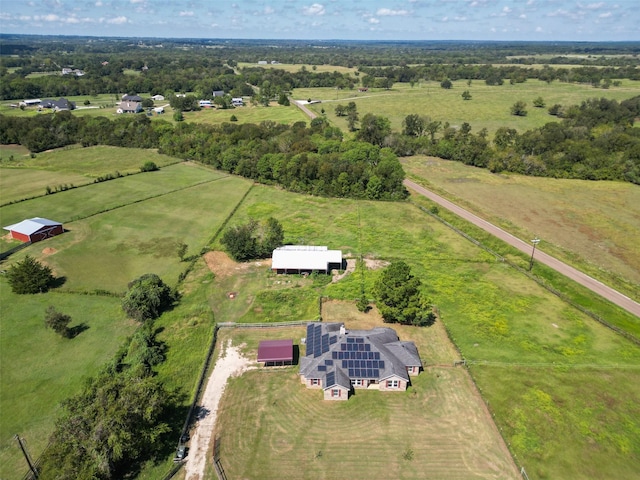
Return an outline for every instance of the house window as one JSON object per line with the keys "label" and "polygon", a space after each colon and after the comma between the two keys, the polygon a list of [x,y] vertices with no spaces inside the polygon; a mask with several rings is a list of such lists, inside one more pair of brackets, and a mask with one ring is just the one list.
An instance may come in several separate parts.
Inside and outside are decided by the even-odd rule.
{"label": "house window", "polygon": [[340,397],[340,390],[338,389],[333,389],[332,392],[332,396],[333,398],[337,398]]}
{"label": "house window", "polygon": [[354,386],[362,386],[363,384],[363,380],[361,379],[354,379],[353,382],[354,382]]}
{"label": "house window", "polygon": [[320,379],[311,379],[310,382],[311,386],[319,386],[320,384]]}
{"label": "house window", "polygon": [[399,388],[399,381],[397,380],[388,380],[387,383],[387,388]]}

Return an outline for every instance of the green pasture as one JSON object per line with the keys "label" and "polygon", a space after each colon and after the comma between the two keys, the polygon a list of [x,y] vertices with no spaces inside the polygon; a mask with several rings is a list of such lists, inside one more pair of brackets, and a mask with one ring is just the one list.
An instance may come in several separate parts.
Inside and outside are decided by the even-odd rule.
{"label": "green pasture", "polygon": [[[327,245],[331,248],[342,248],[345,254],[356,257],[359,253],[383,260],[403,259],[409,262],[415,274],[423,280],[424,290],[441,312],[442,319],[465,358],[478,364],[473,366],[473,373],[496,364],[509,368],[524,366],[544,369],[545,391],[580,387],[574,371],[587,369],[594,377],[594,383],[605,382],[611,372],[623,371],[630,379],[623,388],[639,394],[640,388],[634,378],[640,359],[640,348],[577,311],[513,269],[446,228],[413,206],[400,203],[363,202],[302,196],[258,186],[253,189],[232,221],[242,223],[249,218],[273,216],[283,223],[286,242]],[[610,451],[608,438],[583,435],[579,429],[567,430],[558,441],[572,444],[566,458],[561,459],[549,450],[558,433],[545,429],[538,433],[541,453],[532,454],[518,442],[518,431],[512,429],[506,436],[519,462],[530,471],[543,471],[550,478],[562,478],[568,464],[573,466],[573,478],[593,478],[592,472],[598,472],[600,459],[590,458],[588,452],[594,447],[609,451],[608,465],[601,471],[620,471],[640,467],[640,458],[637,446],[640,442],[640,425],[630,404],[620,403],[618,414],[607,417],[610,431],[617,431],[621,442],[630,446],[628,451]],[[363,280],[367,297],[380,270],[365,270],[364,279],[357,272],[325,287],[321,292],[329,297],[352,301],[359,296]],[[506,405],[516,405],[536,385],[529,376],[514,377],[500,401]],[[574,403],[556,405],[563,416],[597,422],[596,413],[587,409],[573,412]],[[478,384],[484,392],[493,392],[502,382],[502,377],[493,375],[478,376]],[[527,426],[546,423],[546,411],[531,407],[524,416]],[[583,392],[582,400],[586,406],[598,403],[598,391]],[[613,323],[626,321],[627,316],[612,308],[607,319]],[[274,287],[267,282],[268,273],[263,273],[262,290],[271,291]],[[506,413],[495,411],[500,425],[507,420]],[[567,283],[561,290],[580,289]],[[485,393],[490,405],[498,400]],[[253,299],[244,299],[254,307],[259,304]],[[244,286],[236,284],[240,292]]]}
{"label": "green pasture", "polygon": [[354,77],[358,69],[341,66],[329,65],[294,64],[285,64],[283,63],[260,65],[256,63],[243,62],[239,62],[237,68],[240,69],[248,67],[251,68],[261,68],[282,70],[293,73],[300,72],[303,68],[310,72],[315,72],[320,73],[327,72],[332,73],[336,71],[343,74],[346,73],[350,74]]}
{"label": "green pasture", "polygon": [[46,194],[46,187],[50,186],[53,190],[62,185],[80,186],[92,183],[98,177],[118,172],[123,175],[138,173],[145,162],[151,161],[161,168],[180,160],[150,150],[104,146],[85,147],[73,146],[37,154],[34,158],[26,157],[5,161],[0,164],[0,203],[4,204],[9,202]]}
{"label": "green pasture", "polygon": [[405,170],[448,198],[523,239],[538,237],[542,240],[539,248],[570,263],[622,291],[633,298],[640,299],[640,222],[640,187],[624,182],[600,182],[532,177],[513,174],[493,174],[487,170],[466,166],[460,163],[429,157],[417,156],[402,160]]}
{"label": "green pasture", "polygon": [[11,162],[15,160],[19,160],[29,155],[29,150],[25,147],[15,144],[9,145],[0,145],[0,165],[5,165],[5,162]]}
{"label": "green pasture", "polygon": [[[135,324],[124,318],[118,298],[84,295],[73,295],[55,292],[35,295],[14,295],[6,281],[0,277],[0,406],[0,477],[7,480],[20,479],[28,469],[18,445],[13,436],[18,434],[25,439],[31,455],[36,459],[46,446],[56,417],[59,413],[59,403],[79,391],[85,379],[95,374],[113,355],[127,336],[134,332]],[[85,329],[72,339],[62,338],[44,326],[44,316],[46,308],[51,305],[72,317],[71,327],[83,325]]]}
{"label": "green pasture", "polygon": [[[603,97],[620,101],[640,94],[640,81],[622,80],[621,86],[608,89],[598,89],[589,85],[554,82],[550,84],[536,80],[512,85],[507,82],[501,86],[488,86],[482,81],[473,81],[469,87],[466,80],[454,81],[451,89],[441,89],[439,82],[421,81],[412,87],[408,84],[397,83],[389,90],[372,88],[362,93],[355,90],[337,90],[333,88],[316,88],[294,89],[292,96],[296,99],[318,99],[323,103],[308,106],[319,115],[324,108],[326,117],[337,126],[347,132],[347,117],[335,117],[335,106],[341,104],[346,105],[351,101],[355,101],[360,118],[369,113],[389,118],[393,131],[401,131],[404,118],[410,114],[420,114],[453,126],[459,126],[466,122],[470,124],[474,133],[486,127],[491,136],[500,127],[514,128],[520,132],[540,127],[549,122],[554,122],[558,119],[548,114],[547,108],[557,103],[566,106],[578,104],[587,99]],[[528,116],[517,117],[510,114],[510,108],[517,101],[523,101],[527,104]],[[545,108],[533,108],[533,100],[541,96],[547,104]],[[471,100],[462,100],[461,93],[468,89],[472,96]]]}
{"label": "green pasture", "polygon": [[255,106],[247,102],[244,106],[230,109],[226,109],[206,108],[199,111],[191,112],[184,112],[184,121],[196,123],[216,124],[229,123],[232,116],[237,117],[237,123],[253,123],[258,124],[264,121],[272,121],[277,123],[290,124],[301,121],[309,123],[309,119],[303,112],[294,105],[288,106],[283,106],[273,102],[268,107],[262,106]]}

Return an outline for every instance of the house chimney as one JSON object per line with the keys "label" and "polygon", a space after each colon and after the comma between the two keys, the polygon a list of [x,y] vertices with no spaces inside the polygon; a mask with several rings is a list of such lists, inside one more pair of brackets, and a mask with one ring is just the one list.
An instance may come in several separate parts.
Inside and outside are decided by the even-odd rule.
{"label": "house chimney", "polygon": [[344,325],[343,323],[340,327],[340,335],[346,335],[346,330]]}

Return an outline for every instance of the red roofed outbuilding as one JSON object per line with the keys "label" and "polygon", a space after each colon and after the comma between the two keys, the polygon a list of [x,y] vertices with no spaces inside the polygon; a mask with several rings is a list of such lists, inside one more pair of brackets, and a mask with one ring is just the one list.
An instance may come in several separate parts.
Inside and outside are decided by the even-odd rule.
{"label": "red roofed outbuilding", "polygon": [[3,227],[6,230],[10,231],[12,238],[25,242],[29,242],[34,243],[60,234],[64,232],[62,223],[47,219],[38,217],[34,217],[15,224]]}
{"label": "red roofed outbuilding", "polygon": [[286,365],[291,365],[293,362],[293,340],[289,339],[284,340],[264,340],[260,342],[258,349],[258,362],[264,362],[265,366]]}

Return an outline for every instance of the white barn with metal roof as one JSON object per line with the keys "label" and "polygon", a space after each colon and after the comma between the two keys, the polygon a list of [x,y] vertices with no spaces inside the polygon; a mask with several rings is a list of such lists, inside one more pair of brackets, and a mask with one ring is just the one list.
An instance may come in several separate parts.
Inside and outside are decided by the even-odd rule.
{"label": "white barn with metal roof", "polygon": [[330,250],[325,246],[287,245],[275,249],[272,254],[272,270],[278,273],[290,273],[317,272],[328,273],[333,269],[342,269],[343,265],[342,250]]}

